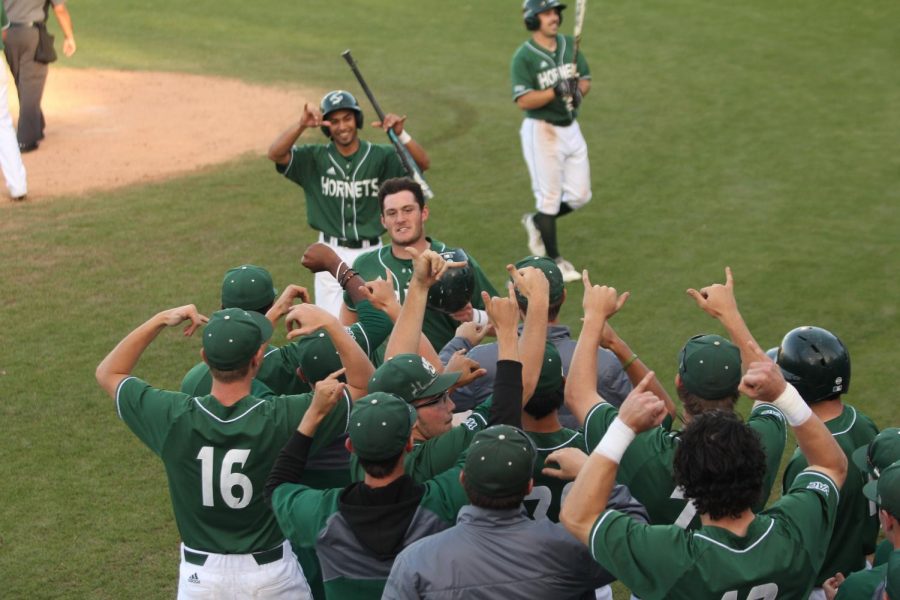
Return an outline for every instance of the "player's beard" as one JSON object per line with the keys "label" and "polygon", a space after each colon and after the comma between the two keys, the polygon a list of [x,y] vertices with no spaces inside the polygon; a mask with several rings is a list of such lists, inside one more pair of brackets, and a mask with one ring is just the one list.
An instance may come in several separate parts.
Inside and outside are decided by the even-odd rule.
{"label": "player's beard", "polygon": [[398,233],[395,229],[390,232],[393,244],[401,246],[406,246],[413,245],[420,241],[424,236],[424,221],[420,219],[405,226],[405,231]]}

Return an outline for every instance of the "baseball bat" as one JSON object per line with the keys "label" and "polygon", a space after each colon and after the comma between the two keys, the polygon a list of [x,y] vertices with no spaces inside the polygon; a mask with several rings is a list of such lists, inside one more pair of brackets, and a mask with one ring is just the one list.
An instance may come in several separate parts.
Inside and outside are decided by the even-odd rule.
{"label": "baseball bat", "polygon": [[[430,200],[434,195],[417,164],[407,149],[399,140],[393,129],[388,129],[387,134],[397,152],[402,164],[408,175],[420,185],[426,199]],[[373,107],[380,120],[384,121],[385,115],[362,75],[349,49],[344,51],[341,55],[347,62]]]}
{"label": "baseball bat", "polygon": [[[581,42],[584,18],[586,7],[586,0],[576,0],[575,8],[574,27],[573,38],[574,36],[574,44],[572,64],[573,73],[577,73],[577,58]],[[570,115],[575,110],[570,96],[566,102]]]}

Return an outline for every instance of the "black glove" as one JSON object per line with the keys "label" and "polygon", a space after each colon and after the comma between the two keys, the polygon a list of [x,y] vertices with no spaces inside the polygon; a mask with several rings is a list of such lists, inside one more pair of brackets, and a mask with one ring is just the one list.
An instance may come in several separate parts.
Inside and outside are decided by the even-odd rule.
{"label": "black glove", "polygon": [[572,104],[573,108],[577,109],[581,104],[583,99],[583,95],[578,84],[578,81],[576,78],[569,79],[569,80],[572,91]]}
{"label": "black glove", "polygon": [[574,94],[571,87],[571,83],[575,79],[560,79],[554,87],[554,93],[557,98],[563,98],[570,97]]}

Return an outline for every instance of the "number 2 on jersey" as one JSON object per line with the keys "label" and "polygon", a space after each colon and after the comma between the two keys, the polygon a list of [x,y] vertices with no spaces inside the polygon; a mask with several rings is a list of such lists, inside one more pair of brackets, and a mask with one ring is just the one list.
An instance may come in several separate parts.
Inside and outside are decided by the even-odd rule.
{"label": "number 2 on jersey", "polygon": [[[239,468],[244,466],[250,454],[250,449],[243,450],[233,449],[226,452],[222,461],[219,477],[219,488],[222,499],[229,508],[240,509],[248,505],[252,497],[253,490],[251,479],[239,472],[233,472],[234,465],[237,464]],[[202,505],[210,507],[214,506],[213,472],[214,468],[214,448],[210,446],[203,446],[197,456],[201,463]],[[234,495],[232,490],[236,487],[240,487],[242,492],[240,498]]]}

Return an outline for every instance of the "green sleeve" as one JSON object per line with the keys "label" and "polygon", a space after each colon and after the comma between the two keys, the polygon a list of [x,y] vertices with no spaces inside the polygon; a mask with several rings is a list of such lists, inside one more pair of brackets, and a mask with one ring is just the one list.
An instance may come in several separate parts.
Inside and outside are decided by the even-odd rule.
{"label": "green sleeve", "polygon": [[376,355],[376,351],[390,335],[394,325],[386,313],[373,307],[368,300],[363,300],[357,307],[358,322],[350,328],[350,333],[371,360]]}
{"label": "green sleeve", "polygon": [[413,478],[417,483],[423,483],[452,467],[458,462],[460,456],[468,447],[475,433],[464,425],[458,425],[448,432],[417,445],[405,458],[405,472]]}
{"label": "green sleeve", "polygon": [[802,547],[806,548],[814,564],[821,565],[827,551],[836,515],[840,490],[828,476],[813,470],[805,470],[797,475],[786,494],[763,513],[789,524],[802,542]]}
{"label": "green sleeve", "polygon": [[766,470],[763,482],[763,496],[757,504],[752,507],[755,513],[761,511],[767,502],[779,470],[786,441],[786,424],[783,414],[776,408],[769,404],[762,404],[752,409],[748,424],[758,435],[766,455]]}
{"label": "green sleeve", "polygon": [[589,79],[591,78],[589,67],[583,52],[579,52],[576,59],[576,66],[579,79],[580,78]]}
{"label": "green sleeve", "polygon": [[310,182],[314,169],[314,162],[315,158],[313,154],[314,146],[310,145],[305,145],[301,146],[293,146],[291,153],[290,163],[286,166],[276,164],[276,168],[279,172],[283,173],[285,177],[304,187]]}
{"label": "green sleeve", "polygon": [[204,396],[210,393],[211,389],[212,378],[208,367],[204,362],[200,362],[190,369],[183,379],[180,387],[180,391],[191,396]]}
{"label": "green sleeve", "polygon": [[129,377],[121,381],[116,391],[116,406],[119,417],[124,421],[136,436],[156,454],[160,455],[172,424],[179,415],[185,411],[191,398],[186,394],[157,389],[135,377]]}
{"label": "green sleeve", "polygon": [[493,394],[492,394],[474,408],[467,419],[461,424],[474,431],[478,431],[487,427],[493,402]]}
{"label": "green sleeve", "polygon": [[530,91],[534,91],[533,74],[529,69],[525,55],[525,46],[522,46],[514,55],[512,60],[511,67],[512,97],[514,101],[519,97]]}
{"label": "green sleeve", "polygon": [[277,395],[297,395],[307,393],[311,391],[310,385],[298,377],[296,370],[299,364],[296,342],[291,342],[279,348],[273,348],[267,352],[256,378]]}
{"label": "green sleeve", "polygon": [[338,500],[342,489],[315,490],[300,484],[286,484],[278,485],[272,495],[272,509],[282,531],[295,547],[314,547],[319,534],[331,516],[338,511]]}
{"label": "green sleeve", "polygon": [[886,568],[883,564],[881,567],[876,566],[869,570],[858,571],[850,574],[840,586],[834,600],[848,600],[869,599],[874,597],[874,594],[880,583],[884,580],[886,573]]}
{"label": "green sleeve", "polygon": [[605,402],[601,402],[594,406],[589,412],[584,423],[584,431],[585,445],[590,453],[600,441],[613,421],[618,416],[618,411],[611,405]]}
{"label": "green sleeve", "polygon": [[489,280],[478,263],[473,257],[469,256],[469,262],[473,269],[475,276],[475,284],[472,296],[472,304],[474,308],[484,309],[484,303],[480,292],[485,291],[491,296],[498,296],[498,292]]}
{"label": "green sleeve", "polygon": [[[689,547],[689,533],[675,525],[649,525],[638,522],[623,513],[613,510],[607,510],[596,521],[590,532],[588,546],[594,559],[631,589],[634,595],[643,598],[663,598],[685,573],[690,559]],[[665,560],[656,560],[649,564],[648,557],[664,557]]]}
{"label": "green sleeve", "polygon": [[383,158],[382,163],[383,167],[382,169],[380,182],[382,183],[387,179],[399,177],[405,177],[409,175],[404,168],[397,151],[392,144],[373,144],[372,148],[380,153]]}
{"label": "green sleeve", "polygon": [[891,554],[894,550],[892,543],[888,540],[885,539],[877,546],[874,557],[873,566],[876,566],[887,563]]}
{"label": "green sleeve", "polygon": [[426,489],[422,504],[428,508],[446,522],[454,524],[458,513],[461,508],[469,503],[468,498],[460,481],[459,476],[464,464],[467,452],[463,451],[459,456],[455,466],[439,474],[425,483]]}

